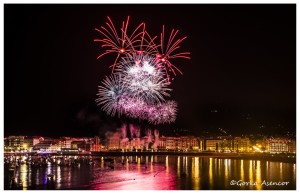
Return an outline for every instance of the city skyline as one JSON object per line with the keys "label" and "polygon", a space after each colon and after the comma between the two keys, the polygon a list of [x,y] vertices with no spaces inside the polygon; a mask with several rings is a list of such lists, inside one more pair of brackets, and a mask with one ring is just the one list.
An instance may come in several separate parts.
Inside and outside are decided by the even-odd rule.
{"label": "city skyline", "polygon": [[53,138],[37,136],[9,136],[4,138],[4,152],[20,154],[25,153],[39,153],[43,154],[50,153],[58,153],[65,152],[65,154],[71,153],[84,153],[89,150],[95,154],[98,152],[117,151],[118,153],[127,152],[133,152],[154,151],[156,154],[160,152],[168,152],[169,154],[173,151],[181,152],[200,153],[204,152],[241,153],[280,153],[287,153],[296,154],[296,141],[295,137],[265,137],[267,136],[253,138],[248,136],[211,136],[207,137],[185,136],[166,136],[162,135],[157,131],[150,132],[146,135],[128,134],[127,135],[123,128],[116,132],[107,134],[106,138],[101,138],[97,136],[93,137],[67,137]]}
{"label": "city skyline", "polygon": [[[139,121],[106,116],[95,103],[97,88],[101,81],[110,71],[105,64],[112,60],[108,57],[97,62],[96,58],[100,49],[92,40],[97,36],[93,29],[102,25],[108,14],[118,23],[130,15],[133,23],[145,22],[155,30],[160,30],[162,25],[179,28],[181,35],[188,35],[187,40],[182,44],[182,48],[190,48],[192,60],[180,62],[180,68],[184,71],[184,76],[177,76],[172,87],[172,95],[180,107],[175,124],[158,126],[157,129],[167,129],[186,128],[200,133],[202,129],[214,131],[220,127],[230,130],[234,134],[254,132],[277,133],[295,132],[296,120],[296,82],[295,5],[5,5],[4,20],[5,45],[4,88],[4,132],[5,136],[15,134],[55,136],[82,135],[102,135],[117,128],[123,123],[139,123]],[[157,7],[155,14],[149,18],[146,13]],[[141,126],[146,128],[147,124],[140,122]],[[164,10],[173,10],[166,14]]]}

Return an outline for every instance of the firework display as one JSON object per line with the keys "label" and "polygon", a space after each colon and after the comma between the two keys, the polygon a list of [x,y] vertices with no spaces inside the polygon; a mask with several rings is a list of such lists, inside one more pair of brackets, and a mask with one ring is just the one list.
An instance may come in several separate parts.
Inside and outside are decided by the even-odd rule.
{"label": "firework display", "polygon": [[105,51],[96,58],[99,59],[108,54],[114,54],[116,57],[110,68],[112,68],[112,75],[104,79],[99,87],[96,101],[106,113],[112,116],[117,115],[119,116],[124,115],[130,118],[146,120],[153,124],[170,123],[176,121],[177,104],[175,101],[165,99],[170,96],[169,92],[173,90],[170,87],[172,79],[171,76],[176,76],[176,72],[183,73],[180,69],[174,65],[172,60],[179,58],[189,59],[190,52],[177,52],[180,47],[179,44],[187,38],[175,39],[179,31],[173,29],[170,34],[169,38],[165,38],[165,32],[164,25],[159,40],[157,36],[151,37],[147,31],[145,23],[140,24],[130,33],[128,32],[129,18],[121,23],[123,24],[119,32],[111,20],[108,16],[108,21],[105,26],[101,26],[101,29],[95,29],[105,38],[99,39],[94,39],[95,42],[99,42]]}

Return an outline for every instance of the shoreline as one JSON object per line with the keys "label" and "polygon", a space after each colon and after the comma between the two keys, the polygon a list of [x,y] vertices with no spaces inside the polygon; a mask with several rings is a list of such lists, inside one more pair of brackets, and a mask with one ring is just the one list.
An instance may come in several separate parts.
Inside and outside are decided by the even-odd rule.
{"label": "shoreline", "polygon": [[14,155],[16,156],[20,156],[28,154],[28,155],[35,156],[51,155],[55,156],[59,155],[80,156],[96,156],[94,157],[101,156],[107,157],[118,156],[136,156],[159,155],[182,156],[191,156],[196,157],[224,159],[230,159],[251,160],[255,160],[268,161],[277,162],[296,163],[296,154],[281,154],[259,153],[226,153],[204,152],[146,152],[148,151],[140,152],[119,152],[107,151],[104,151],[100,152],[94,152],[83,154],[85,153],[65,153],[61,154],[55,153],[4,153],[4,156]]}
{"label": "shoreline", "polygon": [[296,154],[282,154],[250,153],[218,153],[194,152],[196,153],[190,152],[94,152],[90,155],[95,156],[136,156],[157,155],[161,155],[182,156],[188,156],[208,158],[226,159],[257,160],[268,161],[281,162],[292,163],[296,163]]}

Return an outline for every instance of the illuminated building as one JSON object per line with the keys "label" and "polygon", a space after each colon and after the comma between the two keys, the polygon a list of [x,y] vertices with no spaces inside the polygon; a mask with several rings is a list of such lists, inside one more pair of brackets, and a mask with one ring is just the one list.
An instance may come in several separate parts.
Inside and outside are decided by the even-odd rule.
{"label": "illuminated building", "polygon": [[199,150],[200,148],[201,141],[200,143],[199,140],[199,139],[195,137],[190,137],[189,140],[190,144],[190,148],[193,150]]}
{"label": "illuminated building", "polygon": [[204,141],[204,139],[200,138],[198,138],[199,146],[199,151],[205,150],[204,149],[204,145],[203,147]]}
{"label": "illuminated building", "polygon": [[127,139],[122,139],[120,142],[120,149],[122,149],[124,151],[131,151],[131,142],[126,138]]}
{"label": "illuminated building", "polygon": [[37,144],[41,141],[44,141],[44,138],[42,137],[38,137],[34,136],[36,137],[32,137],[32,144],[33,146]]}
{"label": "illuminated building", "polygon": [[288,139],[282,138],[271,138],[267,140],[267,151],[268,151],[272,153],[274,152],[275,153],[288,152]]}
{"label": "illuminated building", "polygon": [[119,150],[120,148],[120,135],[118,134],[114,134],[114,135],[107,137],[107,149],[110,150]]}
{"label": "illuminated building", "polygon": [[84,138],[85,144],[86,144],[85,146],[85,150],[88,151],[101,151],[101,147],[102,147],[100,139],[98,136],[93,137],[95,138]]}
{"label": "illuminated building", "polygon": [[223,141],[220,139],[206,139],[205,142],[205,150],[210,151],[218,151],[220,149],[219,146],[219,144]]}
{"label": "illuminated building", "polygon": [[86,141],[72,141],[71,144],[71,149],[86,150],[87,150],[87,145]]}
{"label": "illuminated building", "polygon": [[233,151],[234,147],[234,141],[231,139],[224,139],[218,143],[218,149],[216,150],[224,152],[229,152]]}
{"label": "illuminated building", "polygon": [[37,152],[41,152],[54,153],[61,150],[61,145],[60,147],[59,141],[51,140],[44,140],[33,146],[33,151]]}
{"label": "illuminated building", "polygon": [[291,139],[289,140],[288,141],[288,152],[291,153],[296,153],[296,140],[295,139]]}
{"label": "illuminated building", "polygon": [[234,140],[234,151],[241,152],[249,152],[250,150],[249,151],[250,143],[250,139],[246,137],[235,137]]}
{"label": "illuminated building", "polygon": [[163,150],[167,149],[166,148],[166,137],[163,136],[159,138],[159,142],[158,149]]}
{"label": "illuminated building", "polygon": [[24,149],[24,138],[26,137],[22,136],[10,136],[4,139],[4,146],[6,151],[19,151]]}
{"label": "illuminated building", "polygon": [[[268,140],[265,136],[264,138],[258,139],[256,139],[255,144],[254,146],[258,147],[261,151],[267,151],[268,149]],[[252,151],[256,151],[254,150],[252,149]]]}
{"label": "illuminated building", "polygon": [[65,137],[61,137],[60,140],[60,144],[61,148],[71,148],[71,145],[72,141],[81,141],[84,139],[82,138],[77,138]]}
{"label": "illuminated building", "polygon": [[177,149],[180,150],[199,150],[199,142],[197,138],[192,136],[182,136],[177,139]]}
{"label": "illuminated building", "polygon": [[166,137],[166,149],[169,150],[177,150],[178,148],[178,144],[177,142],[179,138],[175,137]]}
{"label": "illuminated building", "polygon": [[22,149],[29,151],[27,152],[31,152],[33,148],[33,146],[37,144],[42,141],[44,141],[44,138],[42,137],[38,137],[34,136],[34,137],[27,136],[24,138],[24,142],[22,147],[24,148]]}
{"label": "illuminated building", "polygon": [[141,150],[142,149],[141,140],[140,138],[133,138],[130,142],[133,149],[134,150]]}

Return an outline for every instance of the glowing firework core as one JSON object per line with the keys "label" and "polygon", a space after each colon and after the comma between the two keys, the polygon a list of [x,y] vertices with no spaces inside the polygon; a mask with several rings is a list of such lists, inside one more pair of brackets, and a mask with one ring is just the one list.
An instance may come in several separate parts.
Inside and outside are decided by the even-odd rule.
{"label": "glowing firework core", "polygon": [[129,16],[126,22],[122,22],[121,35],[119,35],[110,17],[106,27],[101,26],[101,29],[95,29],[104,36],[104,39],[95,39],[94,41],[102,43],[102,47],[107,47],[106,51],[98,56],[97,59],[102,57],[107,54],[113,53],[117,53],[117,56],[112,67],[113,74],[102,82],[103,86],[99,86],[98,97],[96,100],[97,104],[102,106],[102,109],[112,116],[116,114],[139,119],[148,120],[150,123],[157,124],[174,122],[176,118],[177,106],[177,102],[165,100],[169,95],[171,81],[169,72],[176,76],[175,70],[182,74],[180,70],[169,61],[170,59],[181,58],[189,59],[189,52],[173,53],[180,47],[178,46],[186,37],[176,40],[174,39],[178,32],[173,29],[168,40],[168,44],[164,46],[164,26],[161,35],[160,45],[154,43],[156,37],[152,38],[145,29],[145,24],[141,23],[133,32],[130,36],[127,32],[129,20]]}

